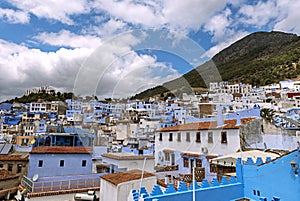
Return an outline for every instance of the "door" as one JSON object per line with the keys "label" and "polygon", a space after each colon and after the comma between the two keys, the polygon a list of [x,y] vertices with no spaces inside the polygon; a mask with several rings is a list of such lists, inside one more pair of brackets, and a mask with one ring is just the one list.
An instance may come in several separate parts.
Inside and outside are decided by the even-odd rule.
{"label": "door", "polygon": [[175,165],[175,154],[173,152],[171,155],[171,165]]}

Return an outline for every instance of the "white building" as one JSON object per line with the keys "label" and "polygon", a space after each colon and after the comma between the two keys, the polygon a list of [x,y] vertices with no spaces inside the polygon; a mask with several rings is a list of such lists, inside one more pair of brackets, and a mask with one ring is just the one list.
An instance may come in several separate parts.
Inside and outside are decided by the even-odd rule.
{"label": "white building", "polygon": [[210,82],[210,87],[209,91],[215,93],[227,93],[231,94],[240,93],[250,93],[252,90],[252,85],[248,84],[241,84],[243,83],[235,84],[230,84],[227,82],[212,82],[211,84]]}
{"label": "white building", "polygon": [[31,103],[30,104],[30,111],[31,113],[35,113],[39,112],[44,113],[49,112],[51,109],[51,104],[46,102],[33,102]]}
{"label": "white building", "polygon": [[81,109],[82,101],[78,100],[67,99],[66,102],[68,106],[68,109],[73,110],[81,110],[82,108]]}
{"label": "white building", "polygon": [[150,172],[154,172],[154,156],[150,155],[134,155],[134,153],[130,152],[122,152],[118,153],[106,153],[102,155],[102,163],[108,166],[109,165],[110,173],[120,172],[125,171],[136,169],[143,169],[146,171]]}
{"label": "white building", "polygon": [[122,140],[120,141],[127,139],[125,138],[129,138],[136,137],[137,129],[138,125],[133,123],[132,121],[128,120],[120,120],[116,122],[116,132],[117,140]]}
{"label": "white building", "polygon": [[294,89],[294,81],[292,80],[286,80],[278,82],[280,83],[281,90],[282,89]]}
{"label": "white building", "polygon": [[192,167],[204,167],[206,172],[209,173],[209,164],[207,158],[233,153],[240,149],[240,128],[255,118],[245,118],[241,119],[237,119],[225,120],[223,123],[221,119],[217,121],[193,123],[174,126],[161,129],[155,133],[155,165],[179,165],[179,169],[180,173],[188,174],[191,173]]}
{"label": "white building", "polygon": [[139,132],[145,133],[148,132],[154,132],[157,128],[158,124],[160,120],[159,118],[141,118],[139,124]]}
{"label": "white building", "polygon": [[148,191],[146,192],[151,192],[153,186],[157,183],[157,179],[155,175],[151,173],[147,172],[143,172],[140,170],[131,170],[131,171],[115,173],[116,174],[110,174],[103,176],[101,176],[100,191],[100,200],[103,201],[127,201],[129,195],[132,189],[140,189],[141,185]]}

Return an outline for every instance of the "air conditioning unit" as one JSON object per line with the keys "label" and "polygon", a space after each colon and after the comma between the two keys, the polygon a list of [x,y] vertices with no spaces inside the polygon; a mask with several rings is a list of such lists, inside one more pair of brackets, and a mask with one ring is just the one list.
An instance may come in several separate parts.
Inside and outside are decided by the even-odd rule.
{"label": "air conditioning unit", "polygon": [[208,149],[206,147],[202,147],[201,150],[204,154],[207,154],[208,153]]}

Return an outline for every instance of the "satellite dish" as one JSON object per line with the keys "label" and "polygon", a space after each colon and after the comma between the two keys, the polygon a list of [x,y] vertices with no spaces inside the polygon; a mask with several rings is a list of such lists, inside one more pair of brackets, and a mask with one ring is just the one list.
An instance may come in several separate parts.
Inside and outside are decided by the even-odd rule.
{"label": "satellite dish", "polygon": [[35,174],[32,179],[35,183],[37,181],[39,176],[37,175],[39,174]]}

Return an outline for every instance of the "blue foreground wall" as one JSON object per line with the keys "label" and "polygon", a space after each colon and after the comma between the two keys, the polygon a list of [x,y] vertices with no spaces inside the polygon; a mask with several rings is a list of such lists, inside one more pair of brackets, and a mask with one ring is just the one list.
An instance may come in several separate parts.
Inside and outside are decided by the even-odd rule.
{"label": "blue foreground wall", "polygon": [[[196,200],[207,201],[228,201],[238,197],[243,197],[243,187],[241,183],[236,181],[236,179],[232,177],[229,181],[224,177],[220,185],[216,179],[213,180],[212,184],[210,184],[204,179],[200,188],[195,181],[195,192]],[[159,185],[155,185],[152,191],[149,195],[143,187],[140,191],[144,201],[150,201],[154,200],[163,201],[177,201],[192,200],[193,196],[193,185],[188,189],[184,182],[180,182],[177,192],[175,189],[173,184],[169,184],[164,192],[162,190]],[[134,201],[138,201],[139,196],[137,191],[133,190],[132,195]]]}
{"label": "blue foreground wall", "polygon": [[[300,201],[300,157],[299,150],[297,150],[273,160],[269,158],[264,162],[259,156],[255,162],[249,157],[244,164],[240,158],[237,160],[236,169],[237,178],[231,177],[229,182],[224,176],[220,184],[215,178],[210,185],[207,180],[203,180],[200,188],[195,181],[195,189],[196,201],[235,201],[241,198],[247,198],[251,201]],[[172,184],[169,184],[164,192],[162,190],[160,186],[156,185],[149,194],[144,187],[138,191],[134,190],[133,189],[128,200],[137,201],[142,197],[141,200],[148,201],[178,201],[193,200],[193,184],[188,190],[185,183],[180,182],[177,192]]]}
{"label": "blue foreground wall", "polygon": [[[251,166],[251,161],[241,167],[240,165],[236,168],[243,172],[244,192],[245,196],[256,200],[263,198],[267,201],[277,200],[279,199],[283,201],[300,201],[300,187],[299,164],[299,151],[294,151],[294,152],[264,164],[258,165],[252,164]],[[293,160],[299,168],[295,170],[292,169],[291,164]]]}

